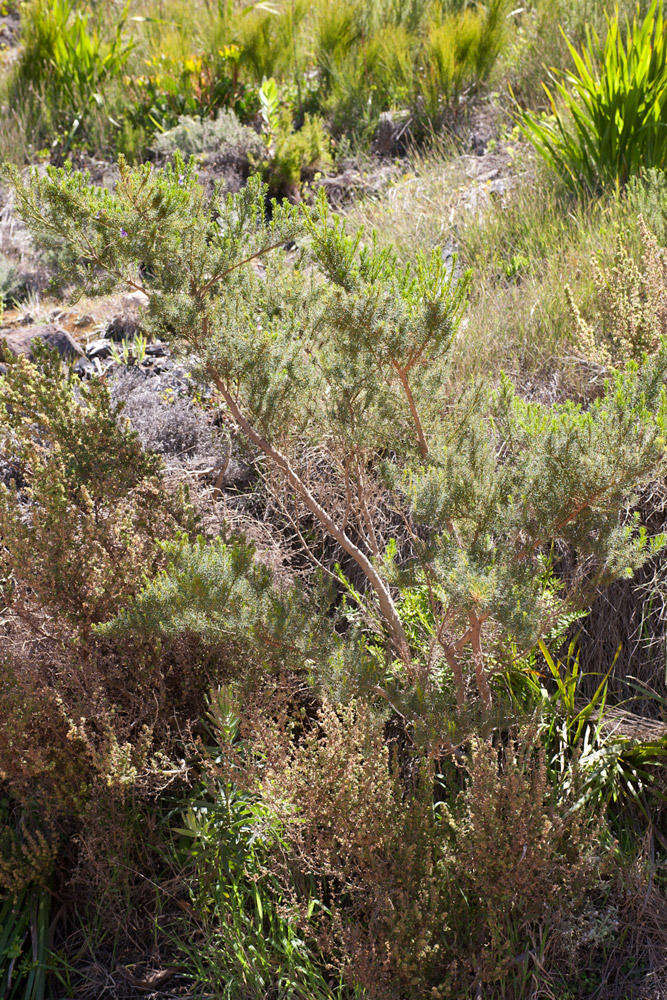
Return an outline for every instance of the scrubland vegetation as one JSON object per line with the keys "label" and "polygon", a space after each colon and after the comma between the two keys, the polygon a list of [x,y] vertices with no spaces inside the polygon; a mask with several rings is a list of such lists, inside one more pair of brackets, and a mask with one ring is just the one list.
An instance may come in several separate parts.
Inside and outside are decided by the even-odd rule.
{"label": "scrubland vegetation", "polygon": [[[13,7],[1,11],[12,32],[2,58],[2,332],[0,366],[0,996],[13,1000],[152,997],[233,1000],[660,1000],[665,982],[665,685],[667,378],[666,234],[667,76],[663,6],[658,0],[611,9],[598,0],[348,2],[204,3],[35,0]],[[53,327],[81,303],[70,337]]]}

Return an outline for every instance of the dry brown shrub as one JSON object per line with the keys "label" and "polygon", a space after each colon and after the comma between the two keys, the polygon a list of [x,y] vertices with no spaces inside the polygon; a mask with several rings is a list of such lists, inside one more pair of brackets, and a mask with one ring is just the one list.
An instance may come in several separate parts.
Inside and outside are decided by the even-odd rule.
{"label": "dry brown shrub", "polygon": [[[478,988],[492,989],[513,980],[516,954],[531,949],[534,935],[549,929],[549,960],[557,970],[575,959],[579,940],[571,924],[600,885],[606,863],[597,825],[586,811],[573,809],[573,800],[559,801],[547,777],[545,759],[532,734],[523,732],[502,748],[484,740],[472,741],[466,771],[465,787],[458,797],[437,783],[434,764],[417,767],[418,778],[406,786],[380,720],[361,702],[340,710],[324,705],[317,725],[295,742],[272,731],[261,743],[261,793],[273,806],[288,847],[285,857],[277,854],[272,864],[305,927],[304,900],[311,893],[328,905],[317,926],[317,942],[331,964],[376,1000],[465,997]],[[433,804],[444,790],[452,808]]]}
{"label": "dry brown shrub", "polygon": [[667,251],[661,246],[640,215],[638,220],[639,250],[637,254],[627,248],[622,232],[618,232],[613,255],[607,263],[599,255],[592,265],[595,290],[596,321],[591,325],[583,319],[568,287],[566,293],[581,349],[588,360],[603,365],[624,363],[630,360],[640,360],[643,354],[654,353],[667,333]]}
{"label": "dry brown shrub", "polygon": [[[608,681],[608,703],[622,704],[641,716],[662,719],[661,693],[664,689],[667,624],[667,562],[664,549],[651,558],[629,579],[617,580],[598,594],[585,618],[575,623],[572,629],[572,638],[576,636],[583,672],[581,693],[590,697],[612,666]],[[655,534],[667,530],[667,483],[657,482],[649,486],[640,497],[637,507],[642,522]]]}
{"label": "dry brown shrub", "polygon": [[180,530],[194,530],[193,518],[183,493],[166,489],[159,458],[146,452],[110,397],[108,388],[101,379],[82,386],[73,374],[63,370],[59,360],[48,355],[33,363],[22,357],[13,360],[0,382],[0,453],[13,471],[8,483],[0,483],[0,581],[5,583],[3,597],[20,613],[28,612],[34,598],[57,617],[87,631],[91,625],[112,616],[138,589],[145,575],[160,566],[160,543]]}

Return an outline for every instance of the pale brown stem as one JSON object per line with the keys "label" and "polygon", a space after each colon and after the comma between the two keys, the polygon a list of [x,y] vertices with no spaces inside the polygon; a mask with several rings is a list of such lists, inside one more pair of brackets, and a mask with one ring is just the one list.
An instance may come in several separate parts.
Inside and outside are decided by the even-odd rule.
{"label": "pale brown stem", "polygon": [[201,289],[201,293],[206,293],[215,283],[233,271],[245,265],[262,256],[266,255],[272,251],[285,245],[287,238],[283,237],[283,239],[270,245],[261,248],[247,257],[233,263],[232,265],[214,273],[204,284]]}
{"label": "pale brown stem", "polygon": [[[483,623],[489,615],[479,617],[471,616],[471,627],[454,643],[446,642],[442,635],[446,623],[451,614],[451,609],[448,609],[436,634],[436,639],[441,647],[453,673],[456,688],[457,706],[462,709],[465,699],[465,685],[459,655],[467,643],[472,643],[477,683],[486,705],[487,703],[483,692],[485,687],[488,697],[488,707],[490,707],[491,696],[483,669],[483,660],[479,643],[479,634]],[[478,658],[475,652],[475,642],[477,642],[477,647],[481,669],[481,678],[478,669]]]}
{"label": "pale brown stem", "polygon": [[419,451],[422,458],[425,458],[428,454],[428,447],[419,415],[409,383],[405,369],[392,360],[392,364],[397,374],[406,397],[417,435]]}
{"label": "pale brown stem", "polygon": [[462,539],[459,532],[454,523],[451,517],[447,517],[446,524],[448,530],[453,537],[455,541],[459,548],[463,547]]}
{"label": "pale brown stem", "polygon": [[341,527],[345,529],[349,518],[352,507],[350,482],[349,471],[349,461],[344,461],[343,466],[345,487],[346,501],[345,513]]}
{"label": "pale brown stem", "polygon": [[411,658],[409,647],[401,621],[388,588],[369,559],[354,543],[319,503],[295,471],[287,458],[264,438],[247,419],[216,370],[209,366],[208,372],[232,415],[247,437],[273,464],[300,497],[306,507],[328,533],[358,565],[376,594],[382,614],[397,653],[406,664],[410,664]]}
{"label": "pale brown stem", "polygon": [[224,483],[224,478],[230,463],[232,451],[231,444],[230,445],[230,449],[219,472],[215,482],[214,488],[222,491]]}
{"label": "pale brown stem", "polygon": [[373,554],[377,559],[380,555],[380,549],[376,533],[367,507],[366,500],[365,478],[359,460],[355,457],[355,463],[357,471],[357,495],[362,516],[367,535],[367,541]]}
{"label": "pale brown stem", "polygon": [[476,679],[478,690],[487,711],[490,710],[492,703],[491,691],[486,676],[481,645],[481,620],[471,613],[469,617],[470,621],[470,638],[475,668]]}
{"label": "pale brown stem", "polygon": [[[568,515],[556,522],[550,529],[550,533],[552,536],[577,519],[581,513],[591,506],[593,502],[601,497],[608,490],[614,485],[618,487],[624,484],[622,480],[617,484],[609,484],[596,491],[587,498],[575,505]],[[535,540],[532,544],[523,547],[517,555],[517,559],[523,560],[533,553],[539,547],[539,540]]]}
{"label": "pale brown stem", "polygon": [[460,711],[463,707],[465,702],[465,688],[462,669],[457,655],[453,647],[448,644],[441,641],[444,653],[452,671],[455,683],[457,704]]}
{"label": "pale brown stem", "polygon": [[427,673],[431,673],[435,657],[435,649],[437,645],[441,647],[452,671],[455,684],[457,704],[460,711],[463,707],[465,699],[465,690],[462,670],[454,647],[443,639],[443,634],[452,610],[450,606],[446,611],[440,623],[432,640],[427,661]]}

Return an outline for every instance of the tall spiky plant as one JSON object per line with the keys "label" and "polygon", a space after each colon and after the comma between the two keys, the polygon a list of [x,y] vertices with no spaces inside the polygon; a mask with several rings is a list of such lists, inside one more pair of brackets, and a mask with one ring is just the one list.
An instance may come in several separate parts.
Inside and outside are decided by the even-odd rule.
{"label": "tall spiky plant", "polygon": [[626,23],[624,40],[618,12],[609,19],[604,45],[592,28],[587,31],[587,43],[580,53],[568,42],[575,69],[561,78],[553,74],[553,89],[545,88],[553,114],[546,119],[527,112],[517,114],[520,129],[544,160],[570,185],[596,192],[608,185],[623,184],[642,169],[651,167],[663,169],[667,166],[667,48],[663,15],[663,0],[653,0],[643,20],[636,14],[631,25]]}

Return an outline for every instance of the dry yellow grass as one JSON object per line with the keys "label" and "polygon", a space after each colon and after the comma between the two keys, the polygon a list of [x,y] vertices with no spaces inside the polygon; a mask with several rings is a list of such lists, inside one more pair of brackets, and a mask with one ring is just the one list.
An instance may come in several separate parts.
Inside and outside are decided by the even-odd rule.
{"label": "dry yellow grass", "polygon": [[529,392],[551,400],[590,394],[606,375],[597,358],[582,350],[568,297],[567,286],[583,316],[594,322],[599,310],[599,272],[609,261],[620,234],[632,260],[640,255],[639,212],[628,199],[617,195],[597,203],[576,203],[555,187],[553,179],[539,170],[524,148],[507,144],[482,157],[448,155],[444,152],[412,160],[403,177],[381,196],[355,205],[348,212],[349,223],[377,231],[380,241],[394,245],[402,256],[411,257],[415,252],[441,246],[446,254],[458,253],[460,265],[471,269],[473,277],[468,314],[451,352],[453,383],[506,371]]}

